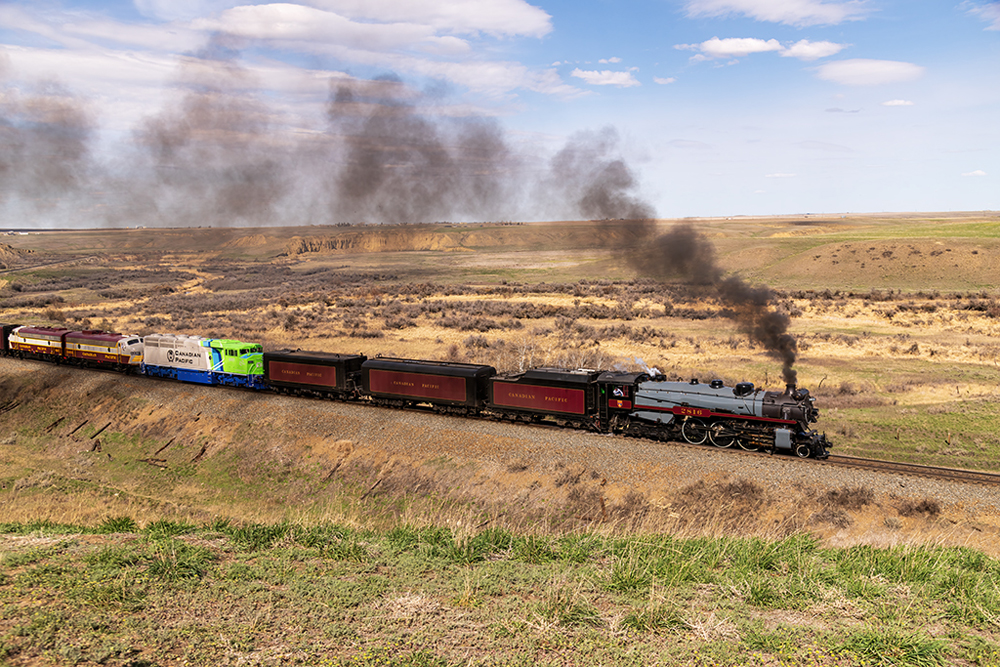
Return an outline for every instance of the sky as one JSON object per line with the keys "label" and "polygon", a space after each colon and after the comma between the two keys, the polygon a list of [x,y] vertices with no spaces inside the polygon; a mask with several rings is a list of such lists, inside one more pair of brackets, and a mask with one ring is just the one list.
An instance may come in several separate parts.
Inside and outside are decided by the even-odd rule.
{"label": "sky", "polygon": [[1000,2],[983,0],[557,0],[303,0],[269,3],[232,0],[0,0],[0,197],[0,228],[82,225],[295,224],[555,219],[652,215],[662,218],[852,212],[997,210],[1000,201]]}

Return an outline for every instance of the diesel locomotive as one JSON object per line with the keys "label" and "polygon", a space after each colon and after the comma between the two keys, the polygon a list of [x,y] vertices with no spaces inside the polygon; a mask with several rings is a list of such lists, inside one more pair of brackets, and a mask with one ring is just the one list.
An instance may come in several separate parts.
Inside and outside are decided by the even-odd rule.
{"label": "diesel locomotive", "polygon": [[517,374],[501,374],[489,365],[290,350],[263,352],[261,344],[174,334],[155,334],[139,337],[100,331],[1,324],[0,352],[6,355],[107,369],[200,384],[233,386],[295,395],[368,402],[388,407],[426,407],[436,411],[472,417],[552,424],[605,433],[757,451],[784,452],[803,458],[827,458],[830,445],[825,435],[812,428],[819,418],[814,398],[805,390],[789,384],[783,391],[763,390],[746,381],[729,388],[719,379],[709,383],[668,381],[663,375],[582,369],[536,368]]}

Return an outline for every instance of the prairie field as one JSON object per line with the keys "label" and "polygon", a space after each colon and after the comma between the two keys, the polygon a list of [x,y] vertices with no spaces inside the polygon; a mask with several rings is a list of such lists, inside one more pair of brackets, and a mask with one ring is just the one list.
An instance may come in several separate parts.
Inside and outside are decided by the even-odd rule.
{"label": "prairie field", "polygon": [[[663,445],[527,427],[180,385],[5,359],[0,373],[0,665],[650,665],[1000,665],[1000,516],[995,490],[857,477],[798,462],[706,449],[661,457]],[[541,366],[658,370],[671,378],[752,382],[771,389],[783,386],[782,361],[749,336],[735,304],[666,261],[655,265],[630,221],[511,224],[91,230],[0,235],[0,321],[139,333],[172,332],[257,341],[267,349],[289,348],[488,363],[505,373]],[[797,383],[813,392],[834,453],[956,467],[1000,471],[1000,214],[988,213],[714,218],[655,222],[657,234],[690,228],[713,250],[704,260],[767,295],[767,309],[785,315],[796,346]]]}

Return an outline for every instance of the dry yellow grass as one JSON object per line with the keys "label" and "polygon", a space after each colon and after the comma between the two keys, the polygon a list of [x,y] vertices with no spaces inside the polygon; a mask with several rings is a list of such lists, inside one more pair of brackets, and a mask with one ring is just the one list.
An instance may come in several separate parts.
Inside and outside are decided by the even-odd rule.
{"label": "dry yellow grass", "polygon": [[[719,313],[719,303],[681,291],[648,293],[633,287],[634,273],[617,255],[583,244],[597,227],[589,222],[477,229],[461,252],[371,252],[374,248],[283,256],[279,253],[293,237],[337,235],[337,230],[196,230],[182,240],[176,231],[66,233],[16,237],[21,246],[36,244],[33,262],[48,249],[81,254],[79,263],[2,275],[0,321],[102,326],[128,332],[173,331],[262,341],[268,349],[291,348],[491,363],[504,372],[545,365],[638,369],[650,366],[672,376],[745,380],[770,388],[780,388],[780,364]],[[784,289],[780,303],[793,315],[790,331],[799,341],[798,382],[818,396],[822,422],[837,450],[981,466],[1000,460],[1000,422],[993,407],[1000,401],[1000,310],[995,307],[1000,279],[993,219],[961,215],[947,220],[850,217],[836,220],[743,218],[697,222],[715,244],[723,267]],[[477,305],[547,307],[554,315],[519,319],[520,329],[504,324],[508,316],[489,317],[501,326],[480,331],[461,328]],[[120,290],[76,285],[58,290],[59,280],[87,275],[99,266],[105,275],[152,272],[120,282]],[[442,310],[407,317],[405,328],[387,328],[387,305],[419,306],[434,301]],[[53,289],[39,293],[64,299],[53,305],[9,305],[39,292],[14,291],[12,285],[55,280]],[[296,450],[317,460],[342,460],[340,445],[304,439]],[[193,485],[177,496],[192,504],[205,502],[210,492]],[[190,437],[228,438],[227,426],[191,430]],[[960,252],[967,261],[942,282],[936,274]],[[105,252],[100,266],[87,262],[84,246]],[[492,471],[514,486],[524,481],[507,473]],[[851,291],[844,287],[870,280],[878,269],[881,277]],[[382,335],[370,338],[353,337],[358,328]],[[588,308],[606,310],[600,319],[587,316]],[[199,304],[195,310],[179,308],[188,298]],[[565,250],[553,247],[565,241],[577,244]],[[517,241],[505,248],[496,239]],[[828,293],[823,284],[841,287]]]}

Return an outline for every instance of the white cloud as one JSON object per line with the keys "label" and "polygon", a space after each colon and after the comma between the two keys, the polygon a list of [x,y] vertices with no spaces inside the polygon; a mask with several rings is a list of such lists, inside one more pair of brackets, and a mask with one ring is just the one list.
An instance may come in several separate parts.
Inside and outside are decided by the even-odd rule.
{"label": "white cloud", "polygon": [[861,59],[853,59],[833,62],[822,65],[817,69],[819,78],[845,85],[878,85],[882,84],[909,81],[919,78],[924,72],[925,68],[911,63],[896,61]]}
{"label": "white cloud", "polygon": [[982,170],[977,170],[961,174],[964,177],[983,177],[988,176],[986,172]]}
{"label": "white cloud", "polygon": [[613,57],[606,59],[600,59],[598,63],[605,64],[616,64],[622,62],[622,59],[619,57]]}
{"label": "white cloud", "polygon": [[51,18],[40,16],[30,10],[11,4],[0,3],[0,25],[7,30],[15,30],[36,35],[60,45],[68,50],[89,48],[91,44],[86,40],[77,38],[65,33],[65,28],[72,23],[63,16],[58,16]]}
{"label": "white cloud", "polygon": [[813,42],[803,39],[791,46],[781,50],[781,57],[794,57],[804,61],[810,61],[833,55],[844,49],[846,45],[825,41],[817,42]]}
{"label": "white cloud", "polygon": [[639,81],[634,77],[631,71],[623,72],[616,72],[607,70],[601,71],[586,71],[576,68],[571,73],[572,76],[582,79],[587,83],[593,85],[612,85],[620,87],[629,87],[641,85]]}
{"label": "white cloud", "polygon": [[688,0],[686,4],[688,17],[722,17],[734,14],[742,14],[757,20],[780,23],[794,26],[833,25],[849,20],[863,19],[868,12],[865,0],[852,0],[829,2],[822,0]]}
{"label": "white cloud", "polygon": [[337,14],[299,5],[282,3],[278,4],[239,7],[225,11],[216,19],[199,19],[190,24],[197,29],[207,31],[218,31],[253,39],[290,41],[321,44],[332,43],[347,47],[368,50],[391,50],[403,48],[422,48],[438,54],[456,54],[469,52],[468,42],[452,36],[438,36],[430,26],[411,23],[366,23],[356,22]]}
{"label": "white cloud", "polygon": [[699,44],[685,45],[678,45],[674,48],[682,48],[692,50],[697,50],[707,58],[722,58],[743,57],[753,53],[781,50],[781,44],[775,39],[765,40],[753,38],[730,38],[722,39],[714,37]]}
{"label": "white cloud", "polygon": [[350,18],[368,21],[417,23],[431,26],[443,32],[467,33],[483,33],[495,35],[541,37],[552,31],[551,17],[545,11],[522,0],[477,0],[473,3],[466,0],[379,0],[304,0],[305,4],[340,14]]}
{"label": "white cloud", "polygon": [[139,12],[145,16],[165,21],[180,21],[191,20],[201,16],[209,15],[241,4],[241,2],[230,0],[133,0],[133,4]]}
{"label": "white cloud", "polygon": [[764,175],[767,178],[789,178],[797,176],[793,173],[773,173]]}
{"label": "white cloud", "polygon": [[1000,2],[995,1],[982,4],[975,2],[963,2],[961,6],[965,8],[971,14],[979,17],[989,24],[986,30],[996,31],[1000,29]]}
{"label": "white cloud", "polygon": [[141,47],[145,50],[155,50],[171,52],[194,52],[205,45],[205,34],[179,25],[164,26],[144,24],[124,26],[120,23],[108,20],[92,20],[69,23],[62,27],[66,34],[88,39],[92,41],[107,42],[134,47]]}
{"label": "white cloud", "polygon": [[144,53],[109,52],[96,50],[73,52],[68,56],[64,49],[46,49],[12,46],[7,46],[4,51],[9,57],[13,70],[28,79],[45,80],[57,74],[62,79],[89,84],[89,89],[76,84],[86,95],[113,95],[116,88],[140,86],[158,89],[176,70],[176,61],[175,57]]}
{"label": "white cloud", "polygon": [[913,106],[914,102],[908,100],[898,99],[890,100],[881,103],[882,106],[887,106],[891,107],[898,106]]}
{"label": "white cloud", "polygon": [[677,79],[673,77],[661,78],[663,77],[654,77],[654,82],[661,85],[666,85],[674,83]]}
{"label": "white cloud", "polygon": [[532,70],[518,62],[465,60],[443,61],[402,54],[383,53],[346,49],[330,49],[331,54],[345,61],[386,68],[395,72],[404,72],[432,78],[442,79],[484,94],[499,97],[521,88],[536,92],[570,98],[581,96],[585,91],[563,82],[556,70],[551,68],[540,71]]}
{"label": "white cloud", "polygon": [[765,40],[756,38],[724,38],[714,37],[699,44],[676,44],[674,49],[699,51],[692,59],[696,62],[719,58],[735,58],[744,57],[753,53],[778,52],[784,57],[794,57],[805,61],[809,61],[836,54],[847,46],[830,42],[812,42],[804,39],[786,48],[776,39]]}
{"label": "white cloud", "polygon": [[[475,33],[541,35],[549,31],[548,15],[519,0],[486,0],[471,11],[470,4],[456,0],[396,2],[389,0],[308,0],[308,4],[276,3],[261,5],[246,5],[225,10],[211,18],[197,19],[189,25],[205,32],[218,31],[250,39],[272,42],[273,46],[291,51],[327,55],[345,63],[383,68],[402,74],[413,74],[445,80],[487,95],[500,96],[519,88],[566,97],[578,96],[586,92],[563,82],[555,69],[533,70],[517,62],[503,62],[466,58],[474,45],[467,40],[448,33],[463,33],[475,40]],[[516,25],[505,18],[522,11],[525,20]]]}

